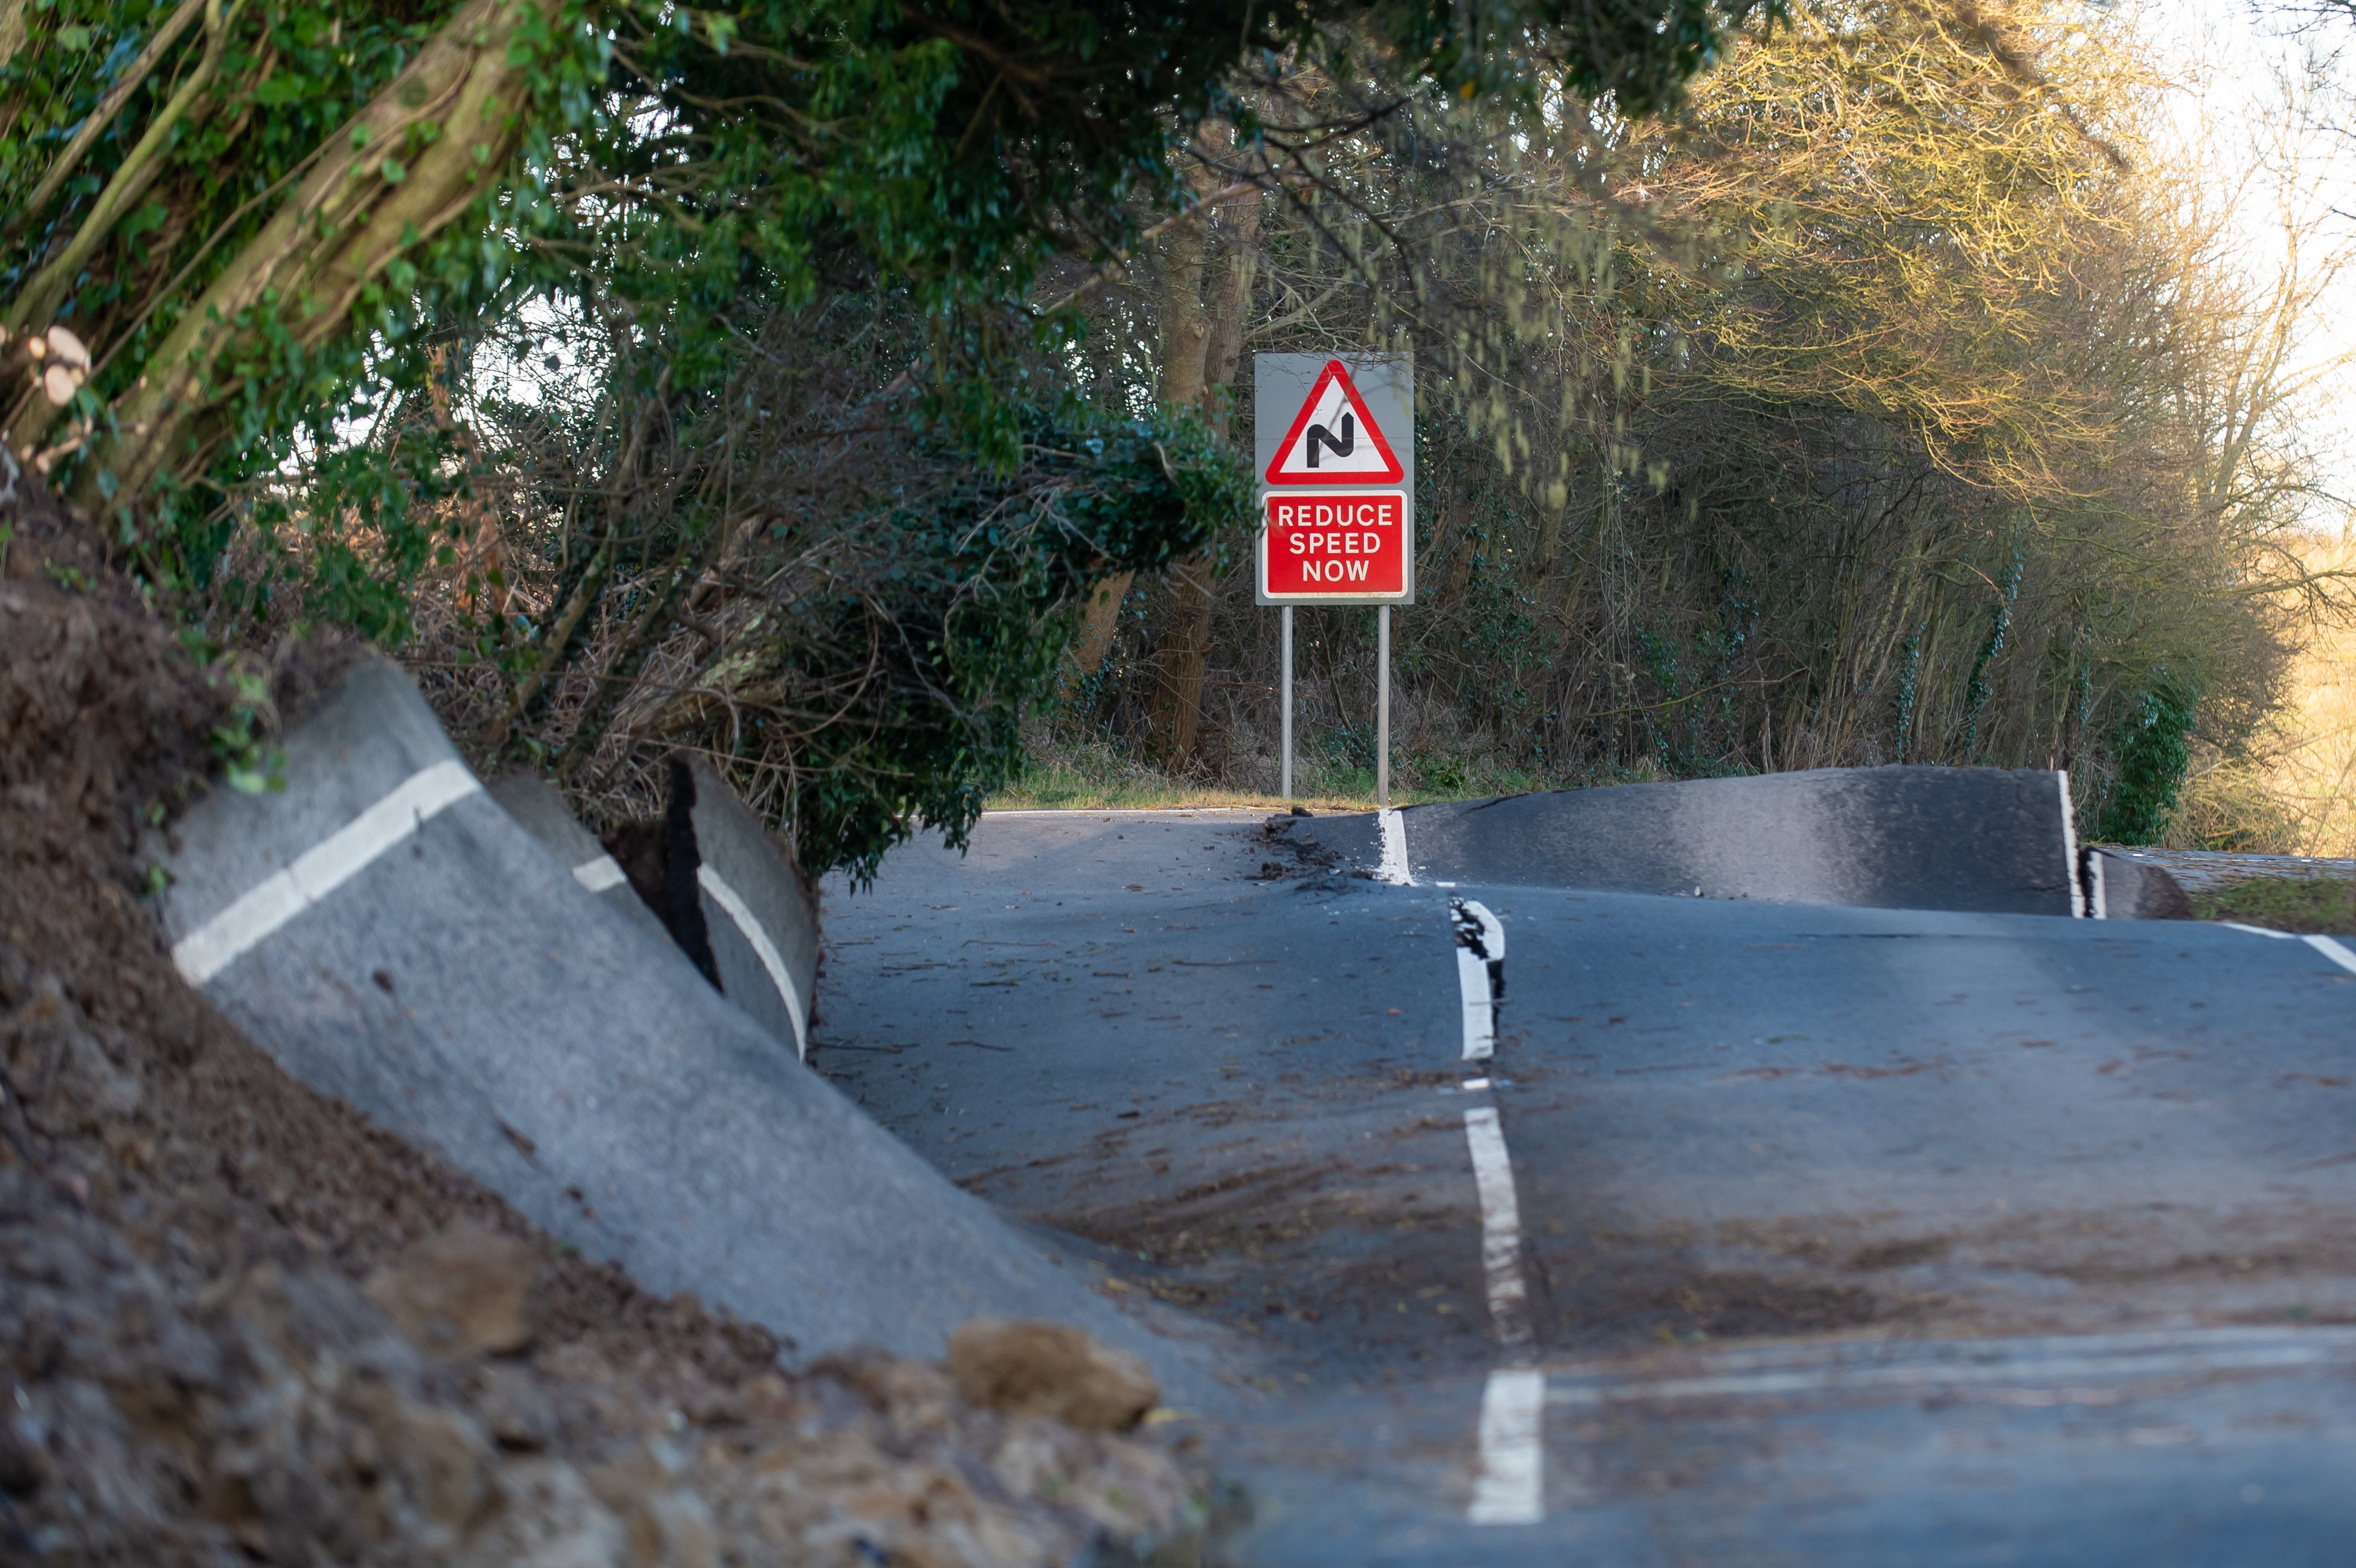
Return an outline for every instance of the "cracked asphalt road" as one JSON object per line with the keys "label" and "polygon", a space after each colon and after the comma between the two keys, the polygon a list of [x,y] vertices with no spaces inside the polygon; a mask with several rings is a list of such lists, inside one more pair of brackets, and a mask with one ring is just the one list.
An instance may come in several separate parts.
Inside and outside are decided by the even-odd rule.
{"label": "cracked asphalt road", "polygon": [[[871,893],[830,886],[815,1066],[951,1177],[1014,1214],[1071,1236],[1069,1262],[1178,1333],[1192,1320],[1226,1329],[1255,1410],[1205,1432],[1253,1500],[1237,1560],[1273,1563],[2347,1563],[2356,1524],[2356,974],[2314,946],[2205,925],[1791,906],[1505,886],[1394,886],[1292,860],[1263,836],[1258,813],[993,813],[963,860],[927,844],[896,853]],[[1473,1525],[1498,1371],[1465,1110],[1493,1104],[1510,1155],[1532,1329],[1535,1519]],[[1483,902],[1506,934],[1490,1084],[1470,1090],[1450,897]]]}

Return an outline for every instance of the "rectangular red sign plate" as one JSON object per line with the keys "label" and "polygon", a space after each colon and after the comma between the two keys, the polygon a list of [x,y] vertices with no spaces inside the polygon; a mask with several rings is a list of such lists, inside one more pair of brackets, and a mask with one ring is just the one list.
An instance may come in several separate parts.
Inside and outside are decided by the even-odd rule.
{"label": "rectangular red sign plate", "polygon": [[1408,549],[1401,492],[1388,490],[1353,493],[1269,494],[1264,497],[1265,521],[1258,544],[1259,589],[1263,597],[1282,600],[1404,598],[1407,591]]}

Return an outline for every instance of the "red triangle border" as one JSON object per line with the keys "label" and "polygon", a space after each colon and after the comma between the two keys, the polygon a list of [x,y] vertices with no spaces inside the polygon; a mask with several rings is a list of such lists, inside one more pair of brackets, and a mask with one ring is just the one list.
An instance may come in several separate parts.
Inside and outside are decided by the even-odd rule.
{"label": "red triangle border", "polygon": [[[1372,418],[1343,360],[1330,360],[1304,399],[1288,434],[1279,445],[1263,477],[1269,486],[1315,486],[1328,488],[1345,485],[1398,484],[1404,480],[1404,468],[1376,421]],[[1384,473],[1354,473],[1344,475],[1280,475],[1278,471],[1300,440],[1328,384],[1337,379],[1341,381],[1346,399],[1387,467]]]}

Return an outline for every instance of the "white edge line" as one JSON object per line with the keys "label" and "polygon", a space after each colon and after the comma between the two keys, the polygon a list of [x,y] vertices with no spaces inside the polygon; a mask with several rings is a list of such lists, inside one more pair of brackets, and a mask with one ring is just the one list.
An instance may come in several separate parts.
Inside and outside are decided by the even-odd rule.
{"label": "white edge line", "polygon": [[2092,873],[2089,898],[2091,918],[2107,919],[2106,857],[2100,850],[2087,853],[2084,858]]}
{"label": "white edge line", "polygon": [[1473,1525],[1536,1524],[1543,1519],[1543,1419],[1547,1398],[1545,1373],[1533,1369],[1495,1369],[1489,1373],[1483,1391],[1478,1427],[1479,1467],[1467,1519]]}
{"label": "white edge line", "polygon": [[461,761],[449,758],[418,771],[329,836],[249,891],[173,946],[173,962],[189,983],[201,986],[305,909],[316,904],[446,807],[480,790],[480,784]]}
{"label": "white edge line", "polygon": [[2343,968],[2356,973],[2356,952],[2337,939],[2322,935],[2308,935],[2304,939],[2307,943]]}
{"label": "white edge line", "polygon": [[610,854],[602,854],[573,868],[572,874],[580,885],[592,894],[600,894],[626,881],[626,875]]}
{"label": "white edge line", "polygon": [[702,863],[698,869],[698,883],[713,897],[749,942],[787,1007],[795,1032],[798,1058],[807,1060],[807,1029],[803,1004],[787,971],[784,961],[766,932],[740,896],[709,863]]}
{"label": "white edge line", "polygon": [[2067,769],[2057,770],[2066,863],[2071,886],[2071,913],[2074,917],[2104,918],[2096,905],[2094,896],[2090,896],[2083,883],[2074,830],[2074,819]]}
{"label": "white edge line", "polygon": [[2220,922],[2226,928],[2265,937],[2280,940],[2290,940],[2293,934],[2276,930],[2266,928],[2237,922]]}
{"label": "white edge line", "polygon": [[1398,885],[1413,886],[1414,880],[1408,861],[1403,819],[1399,808],[1391,808],[1377,813],[1380,834],[1380,861],[1376,873],[1378,879]]}

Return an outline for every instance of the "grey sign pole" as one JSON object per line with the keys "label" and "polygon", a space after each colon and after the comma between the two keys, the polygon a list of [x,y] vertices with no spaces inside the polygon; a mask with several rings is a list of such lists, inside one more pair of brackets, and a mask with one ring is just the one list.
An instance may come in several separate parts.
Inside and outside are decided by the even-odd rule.
{"label": "grey sign pole", "polygon": [[1293,700],[1294,619],[1293,606],[1287,604],[1280,609],[1282,680],[1280,699],[1281,789],[1282,799],[1290,805],[1293,795]]}
{"label": "grey sign pole", "polygon": [[1391,607],[1388,603],[1378,607],[1378,694],[1377,717],[1376,801],[1378,810],[1388,810],[1390,703],[1390,650]]}
{"label": "grey sign pole", "polygon": [[[1391,605],[1413,602],[1414,435],[1412,360],[1406,355],[1347,350],[1334,353],[1255,355],[1255,474],[1263,500],[1278,488],[1268,482],[1269,469],[1327,366],[1339,360],[1363,400],[1364,412],[1384,431],[1401,469],[1395,478],[1359,479],[1344,468],[1323,489],[1346,491],[1386,490],[1398,494],[1405,533],[1405,583],[1403,592],[1386,595],[1321,593],[1297,596],[1301,601],[1333,606],[1375,604],[1378,606],[1378,656],[1376,799],[1379,809],[1388,808]],[[1283,799],[1291,801],[1294,784],[1293,602],[1269,596],[1263,560],[1257,602],[1281,607],[1280,776]]]}

